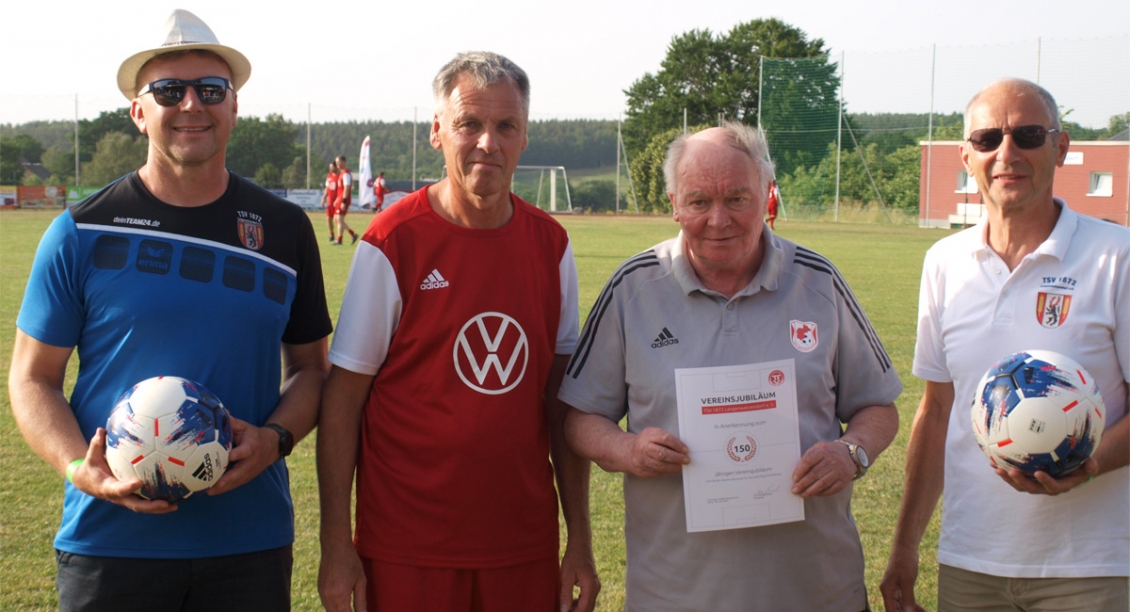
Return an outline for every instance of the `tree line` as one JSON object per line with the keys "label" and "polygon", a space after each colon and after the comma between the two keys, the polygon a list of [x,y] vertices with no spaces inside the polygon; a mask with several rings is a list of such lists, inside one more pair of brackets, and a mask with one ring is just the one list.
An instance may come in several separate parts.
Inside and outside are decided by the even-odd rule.
{"label": "tree line", "polygon": [[[791,205],[826,207],[834,200],[837,153],[840,159],[840,201],[861,206],[876,204],[913,211],[918,209],[920,162],[919,142],[927,139],[930,123],[928,114],[852,114],[846,106],[841,118],[838,75],[821,38],[809,39],[806,33],[777,19],[758,19],[735,26],[727,32],[695,30],[674,37],[657,72],[644,74],[627,89],[628,105],[623,131],[640,210],[658,213],[671,212],[661,169],[668,145],[686,129],[692,132],[730,120],[764,129],[783,195]],[[1070,120],[1071,109],[1060,108],[1060,121],[1074,140],[1104,140],[1127,129],[1130,113],[1114,115],[1105,128],[1086,128]],[[933,115],[933,140],[962,140],[963,119],[960,113]]]}
{"label": "tree line", "polygon": [[[623,134],[640,211],[670,213],[662,171],[667,145],[685,129],[695,131],[729,119],[764,129],[782,189],[791,205],[827,206],[833,199],[836,156],[840,157],[840,198],[850,205],[881,203],[910,211],[918,209],[919,142],[931,134],[934,140],[961,140],[962,114],[934,114],[932,124],[927,113],[840,113],[838,68],[829,60],[824,41],[777,19],[754,19],[722,33],[696,29],[674,37],[657,72],[644,74],[625,90],[627,105]],[[414,127],[417,178],[440,178],[443,171],[443,155],[429,145],[430,122],[336,122],[311,125],[311,186],[320,187],[327,162],[342,153],[355,169],[362,140],[371,136],[371,168],[393,180],[412,179]],[[239,118],[228,149],[228,168],[267,187],[304,187],[306,183],[306,126],[275,115]],[[530,145],[522,157],[522,164],[564,166],[572,170],[615,166],[617,159],[616,121],[548,120],[529,124]],[[19,158],[44,164],[54,185],[74,183],[74,131],[72,122],[56,121],[0,126],[0,182],[11,184],[20,180]],[[79,149],[83,185],[103,184],[143,164],[147,145],[123,108],[79,123]],[[574,205],[593,210],[611,210],[615,204],[612,180],[570,181]],[[1104,140],[1128,128],[1130,113],[1114,115],[1105,128],[1086,128],[1070,120],[1072,109],[1060,109],[1060,119],[1074,140]]]}
{"label": "tree line", "polygon": [[[306,126],[272,113],[265,118],[241,116],[233,129],[227,150],[227,168],[266,187],[302,188],[306,186]],[[351,168],[356,169],[363,138],[371,138],[370,161],[373,173],[384,171],[391,180],[407,180],[413,177],[413,126],[411,122],[335,122],[310,125],[311,187],[320,187],[328,162],[344,153]],[[0,125],[0,184],[24,184],[22,161],[41,164],[52,176],[44,182],[31,177],[25,182],[72,186],[75,178],[74,123],[67,121],[40,121],[17,125]],[[616,165],[616,122],[603,120],[543,120],[529,123],[530,144],[522,157],[522,164],[563,166],[577,170]],[[103,185],[143,165],[149,141],[134,126],[126,108],[101,113],[96,119],[79,121],[80,181],[85,185]],[[444,157],[429,144],[430,122],[416,123],[416,177],[441,177]]]}

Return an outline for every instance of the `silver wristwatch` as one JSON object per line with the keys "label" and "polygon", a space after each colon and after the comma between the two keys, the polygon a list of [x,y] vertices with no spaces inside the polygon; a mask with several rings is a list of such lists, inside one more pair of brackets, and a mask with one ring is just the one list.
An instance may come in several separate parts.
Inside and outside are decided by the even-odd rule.
{"label": "silver wristwatch", "polygon": [[870,465],[870,461],[865,449],[858,445],[841,439],[836,440],[847,446],[850,455],[856,466],[856,471],[853,480],[858,480],[866,474]]}

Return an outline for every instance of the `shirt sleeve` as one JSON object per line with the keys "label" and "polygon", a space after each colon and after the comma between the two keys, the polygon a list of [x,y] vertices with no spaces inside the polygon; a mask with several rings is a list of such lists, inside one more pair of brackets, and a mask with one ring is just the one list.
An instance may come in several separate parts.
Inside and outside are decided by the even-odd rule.
{"label": "shirt sleeve", "polygon": [[586,413],[599,414],[615,422],[619,422],[627,412],[626,368],[622,308],[618,301],[627,289],[620,287],[617,293],[611,279],[601,293],[591,311],[579,338],[577,347],[567,369],[558,397],[568,404]]}
{"label": "shirt sleeve", "polygon": [[916,341],[912,372],[916,376],[928,381],[943,383],[953,382],[945,363],[944,345],[942,339],[940,318],[942,310],[940,302],[944,293],[944,282],[938,260],[939,256],[936,248],[932,248],[925,257],[920,287]]}
{"label": "shirt sleeve", "polygon": [[361,241],[356,249],[342,302],[337,328],[329,355],[330,363],[359,374],[375,375],[383,364],[401,315],[403,304],[394,269],[386,255],[378,248],[366,241]]}
{"label": "shirt sleeve", "polygon": [[65,212],[53,221],[39,243],[17,321],[17,328],[39,341],[53,346],[72,347],[77,345],[86,320],[80,282],[80,245],[76,226],[69,212]]}
{"label": "shirt sleeve", "polygon": [[561,286],[561,307],[558,331],[556,341],[555,353],[561,355],[568,355],[573,353],[576,347],[579,333],[579,299],[578,278],[574,255],[569,240],[559,264],[559,274]]}
{"label": "shirt sleeve", "polygon": [[896,370],[877,333],[850,289],[837,272],[835,277],[843,283],[842,290],[834,292],[837,311],[839,335],[837,342],[837,352],[834,363],[836,386],[836,415],[842,422],[846,422],[860,409],[868,406],[888,404],[896,400],[902,391],[902,385]]}
{"label": "shirt sleeve", "polygon": [[333,330],[326,300],[323,274],[316,236],[309,218],[305,214],[300,212],[296,222],[301,224],[297,237],[300,266],[297,273],[297,287],[288,322],[282,337],[283,342],[289,344],[303,344],[316,341],[328,335]]}
{"label": "shirt sleeve", "polygon": [[1117,266],[1118,271],[1115,281],[1116,285],[1115,304],[1115,331],[1114,336],[1115,350],[1122,373],[1124,382],[1130,383],[1130,249],[1126,249],[1122,265]]}

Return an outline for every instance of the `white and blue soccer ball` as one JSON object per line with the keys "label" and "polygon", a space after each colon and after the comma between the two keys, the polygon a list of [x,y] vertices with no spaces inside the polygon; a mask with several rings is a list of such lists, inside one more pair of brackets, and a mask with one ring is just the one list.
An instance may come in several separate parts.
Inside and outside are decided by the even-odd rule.
{"label": "white and blue soccer ball", "polygon": [[978,384],[972,407],[971,416],[974,437],[994,467],[1005,469],[1015,468],[1030,475],[1041,470],[1057,478],[1073,472],[1092,454],[1100,442],[1105,423],[1106,409],[1094,378],[1079,364],[1067,356],[1050,351],[1030,350],[1010,355],[991,367]]}
{"label": "white and blue soccer ball", "polygon": [[174,376],[162,376],[148,379],[136,384],[119,398],[107,422],[106,458],[116,478],[123,479],[135,476],[143,481],[139,494],[143,498],[176,502],[213,485],[227,469],[233,439],[230,414],[216,396],[201,384]]}

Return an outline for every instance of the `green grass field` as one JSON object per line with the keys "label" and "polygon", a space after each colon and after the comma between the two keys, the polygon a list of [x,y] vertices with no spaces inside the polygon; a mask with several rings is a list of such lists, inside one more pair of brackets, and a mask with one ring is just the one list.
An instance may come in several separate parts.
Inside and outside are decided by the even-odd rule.
{"label": "green grass field", "polygon": [[[919,272],[925,250],[944,233],[913,228],[874,225],[822,224],[778,221],[778,233],[827,255],[843,273],[877,329],[903,380],[905,392],[898,402],[902,419],[899,436],[855,489],[853,509],[862,537],[867,565],[866,583],[874,610],[883,609],[877,588],[886,562],[901,497],[905,449],[912,416],[923,385],[911,375]],[[14,422],[6,392],[0,398],[0,611],[56,610],[52,542],[61,513],[62,479],[28,449]],[[571,234],[580,277],[581,312],[584,318],[607,278],[622,260],[678,232],[670,218],[579,216],[559,218]],[[0,214],[0,377],[7,381],[16,319],[36,244],[57,211],[5,211]],[[623,609],[625,562],[621,478],[594,467],[591,500],[595,552],[603,585],[597,610],[614,611]],[[298,445],[290,461],[297,527],[293,592],[294,610],[321,610],[316,588],[318,557],[318,506],[312,437]],[[322,253],[328,301],[336,319],[353,248],[325,246]],[[937,514],[923,545],[918,597],[931,611],[935,595]],[[325,234],[325,216],[317,212],[311,215],[319,237]],[[357,229],[369,220],[365,214],[349,217]],[[67,385],[73,384],[76,360],[72,360]]]}

